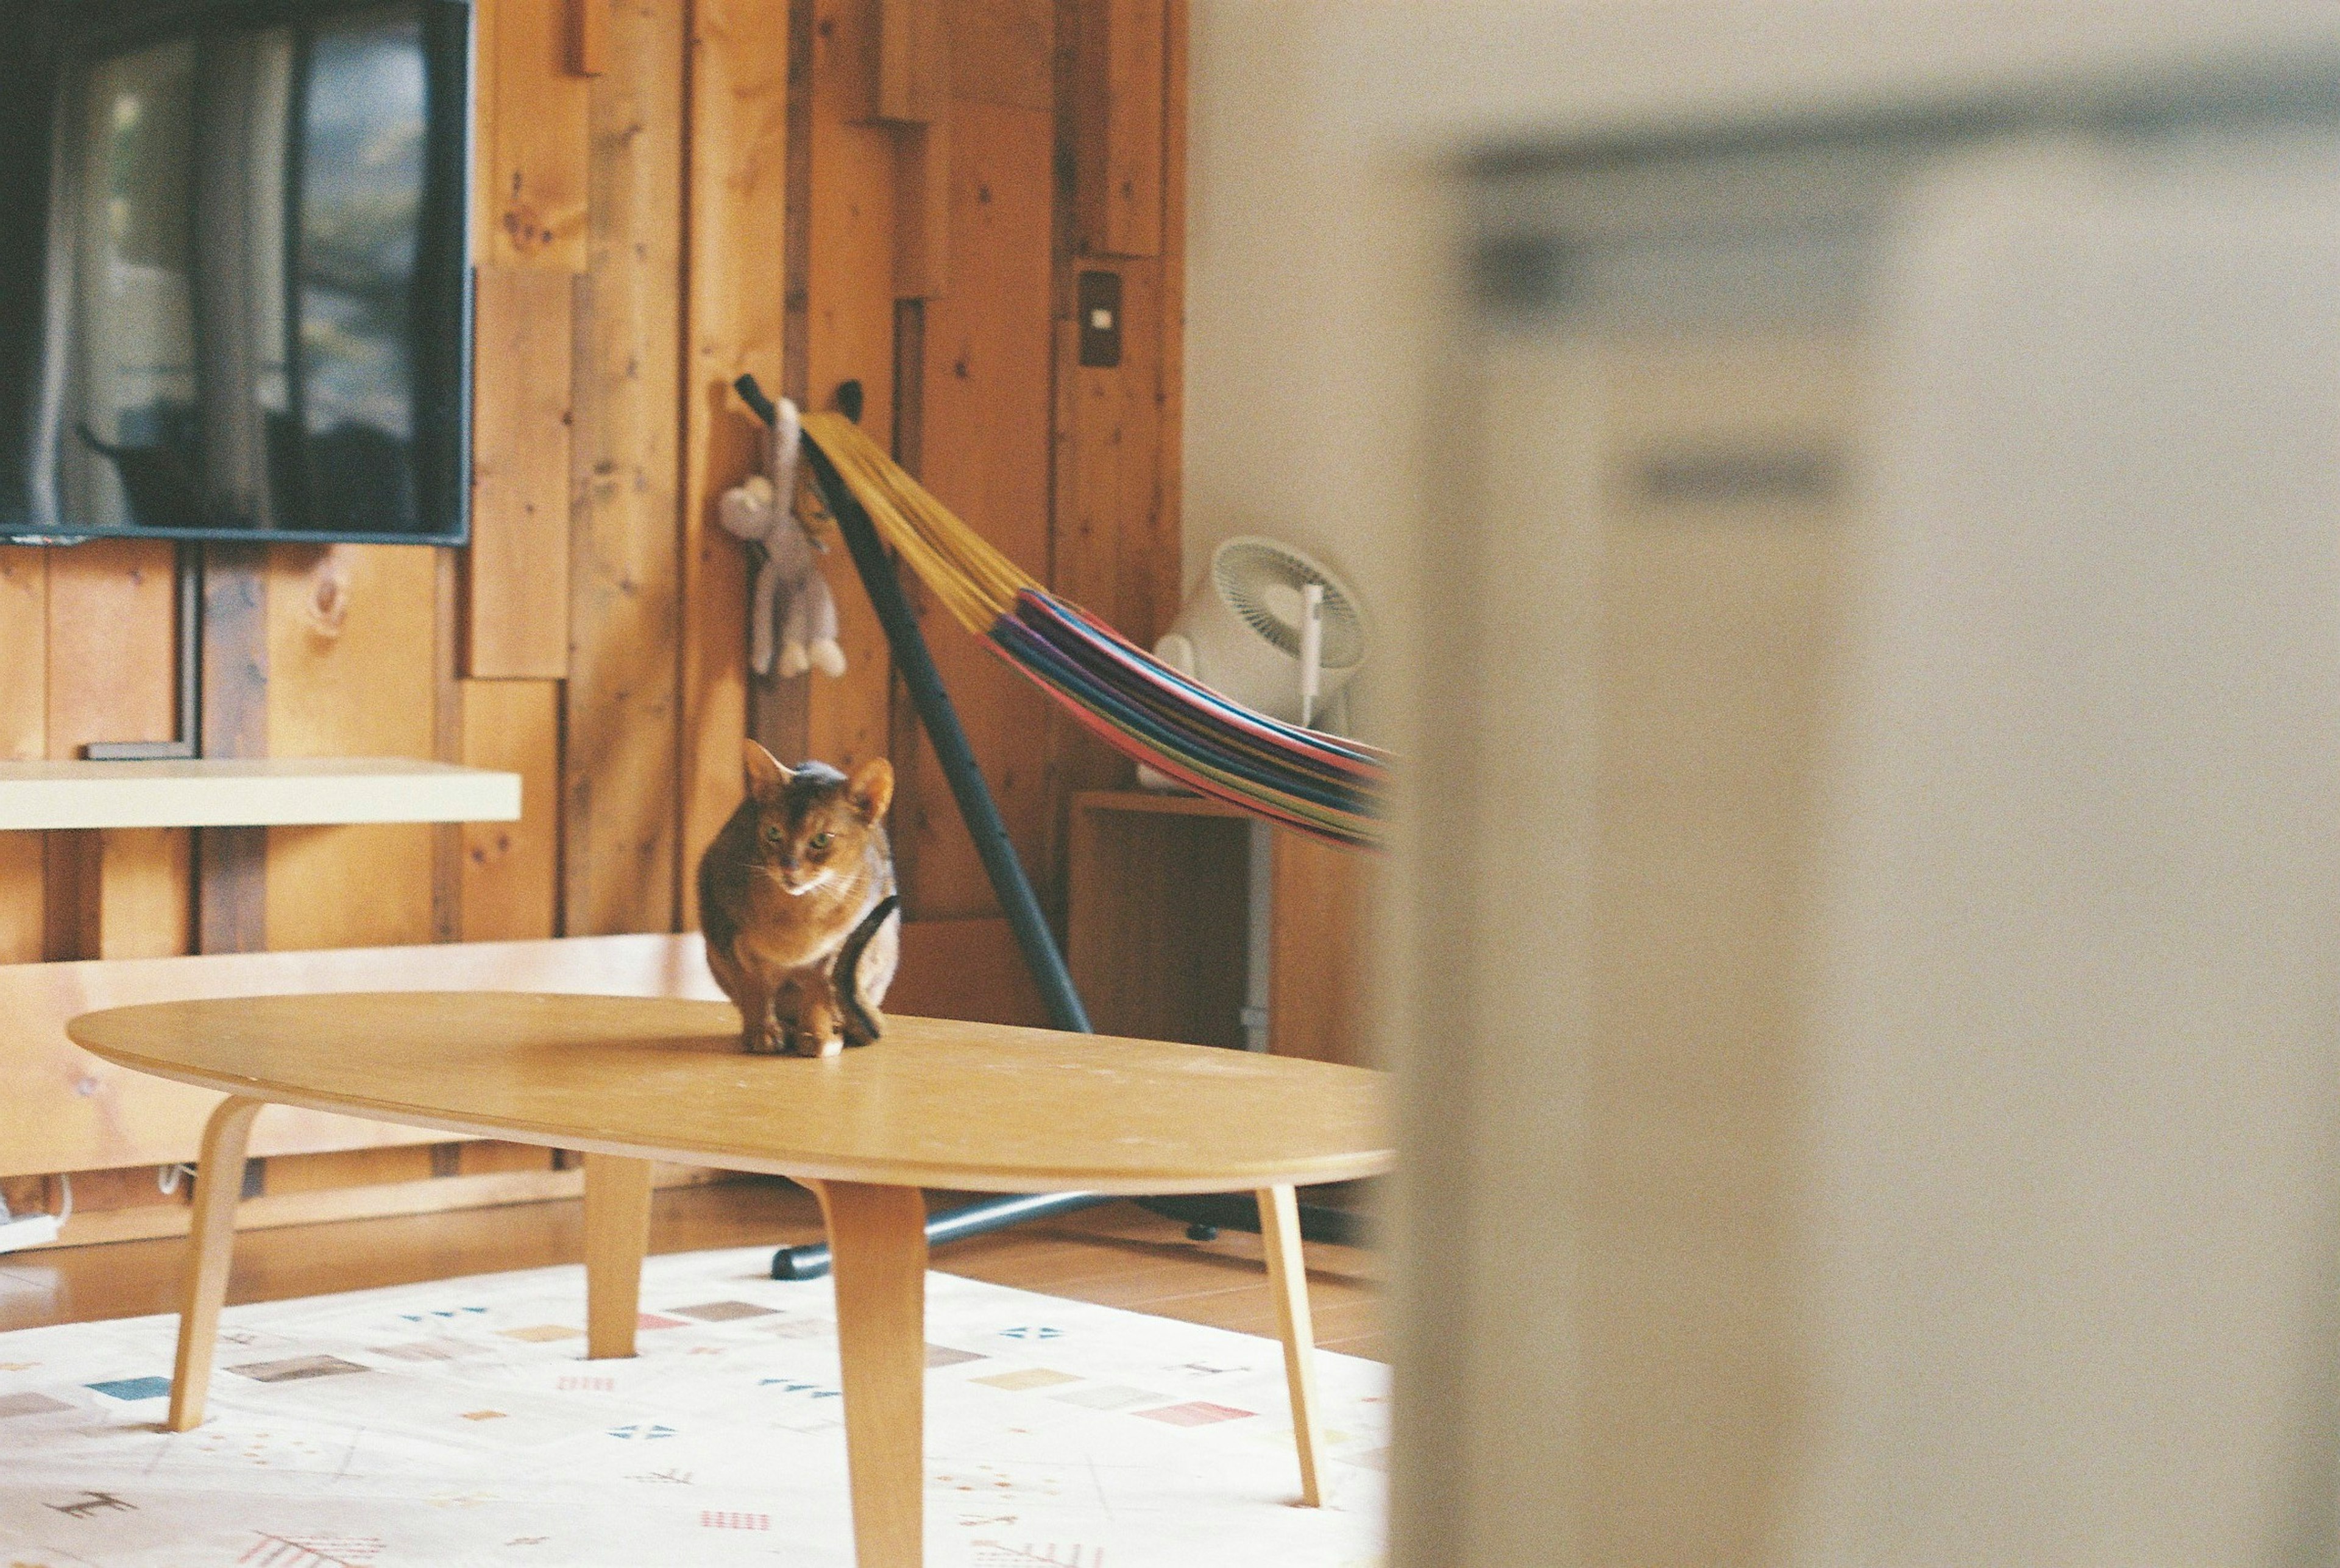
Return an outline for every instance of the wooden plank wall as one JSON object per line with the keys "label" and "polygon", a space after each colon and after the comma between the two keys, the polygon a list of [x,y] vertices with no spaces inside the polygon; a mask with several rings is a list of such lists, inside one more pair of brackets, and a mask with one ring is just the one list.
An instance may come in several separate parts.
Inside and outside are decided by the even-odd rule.
{"label": "wooden plank wall", "polygon": [[[808,397],[826,406],[847,378],[863,382],[868,422],[941,499],[1030,571],[1145,642],[1175,613],[1179,583],[1177,401],[1183,313],[1185,8],[1173,0],[940,0],[947,91],[926,124],[878,116],[887,0],[818,0],[813,74]],[[1128,783],[1129,770],[936,610],[912,585],[912,599],[1019,853],[1060,918],[1070,793]],[[911,920],[996,920],[996,907],[943,778],[900,692],[881,688],[848,627],[854,674],[811,687],[804,750],[841,763],[868,754],[882,724],[901,772],[895,834]],[[1117,273],[1125,297],[1123,361],[1112,369],[1079,366],[1073,296],[1080,271]],[[897,244],[891,300],[878,293],[888,227]],[[860,597],[842,581],[839,600],[858,613]]]}
{"label": "wooden plank wall", "polygon": [[[1034,576],[1048,580],[1051,556],[1052,307],[1055,268],[1055,6],[1047,0],[987,5],[963,0],[949,7],[951,155],[947,212],[954,287],[926,303],[918,385],[921,479],[937,496]],[[976,755],[1026,865],[1040,875],[1048,819],[1045,749],[1031,743],[1046,729],[1046,698],[968,637],[944,612],[921,610],[938,667],[960,710]],[[904,761],[908,808],[897,820],[910,918],[965,918],[994,911],[989,887],[930,749],[918,735]]]}
{"label": "wooden plank wall", "polygon": [[[1027,568],[1147,641],[1175,610],[1178,590],[1177,497],[1185,8],[1177,0],[480,0],[478,37],[474,546],[461,553],[397,546],[214,547],[205,553],[206,743],[217,754],[439,756],[523,774],[519,823],[0,836],[0,961],[689,929],[695,858],[739,798],[738,737],[752,730],[788,757],[897,761],[897,839],[925,976],[905,985],[932,1010],[1036,1019],[1036,1004],[849,565],[828,561],[850,670],[843,679],[759,682],[743,669],[745,551],[713,521],[719,495],[756,461],[757,429],[729,387],[743,370],[818,407],[858,380],[865,414],[940,495]],[[87,740],[168,739],[174,726],[173,546],[109,541],[0,553],[0,757],[71,757]],[[1127,774],[942,615],[925,614],[928,636],[1026,865],[1059,912],[1068,792],[1125,782]],[[1121,366],[1079,367],[1072,296],[1086,269],[1119,273],[1125,303]]]}
{"label": "wooden plank wall", "polygon": [[[1054,360],[1057,371],[1050,585],[1145,646],[1175,618],[1182,596],[1181,483],[1188,28],[1182,0],[1059,0],[1058,157],[1074,187],[1060,196]],[[1123,788],[1134,782],[1131,768],[1066,718],[1049,715],[1046,839],[1036,851],[1051,889],[1063,890],[1071,796],[1084,789]],[[1121,280],[1123,349],[1118,367],[1081,366],[1073,293],[1081,271],[1113,272]]]}
{"label": "wooden plank wall", "polygon": [[595,935],[673,927],[681,629],[679,504],[686,22],[682,5],[638,0],[610,8],[608,70],[590,84],[590,268],[576,300],[571,559],[565,601],[570,663],[564,692],[560,885],[555,928],[563,934]]}
{"label": "wooden plank wall", "polygon": [[[808,86],[804,188],[792,194],[804,221],[804,365],[790,389],[813,407],[833,407],[843,382],[859,382],[866,423],[943,500],[1026,568],[1147,642],[1175,613],[1180,591],[1178,390],[1182,366],[1185,7],[1175,0],[798,0],[810,15],[796,65]],[[755,731],[783,756],[815,756],[844,766],[883,751],[897,761],[895,843],[911,921],[959,923],[966,941],[997,948],[997,908],[943,778],[886,662],[884,646],[848,566],[830,562],[851,668],[842,680],[813,680],[799,701],[757,701]],[[1061,917],[1071,791],[1127,784],[1129,770],[929,605],[914,581],[909,593],[1013,839],[1053,912]],[[1073,302],[1077,274],[1091,268],[1118,273],[1125,298],[1122,364],[1081,368]]]}

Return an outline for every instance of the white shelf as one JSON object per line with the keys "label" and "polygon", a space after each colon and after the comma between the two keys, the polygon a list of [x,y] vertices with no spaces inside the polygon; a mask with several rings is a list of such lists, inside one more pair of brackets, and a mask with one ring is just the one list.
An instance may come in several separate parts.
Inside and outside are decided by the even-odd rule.
{"label": "white shelf", "polygon": [[520,775],[433,762],[394,759],[222,759],[134,761],[0,761],[0,830],[489,821],[517,820],[521,806]]}

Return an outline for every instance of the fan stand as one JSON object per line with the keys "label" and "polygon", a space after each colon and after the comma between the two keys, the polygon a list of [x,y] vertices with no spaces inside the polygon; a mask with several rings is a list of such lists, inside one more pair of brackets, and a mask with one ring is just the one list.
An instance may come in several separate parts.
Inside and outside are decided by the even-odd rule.
{"label": "fan stand", "polygon": [[[868,514],[809,435],[800,449],[819,498],[836,522],[891,650],[894,665],[911,698],[1054,1027],[1069,1032],[1095,1031],[1001,818],[895,570]],[[932,1216],[926,1226],[929,1247],[1035,1220],[1119,1201],[1112,1195],[1066,1193],[994,1197]],[[1221,1229],[1258,1229],[1255,1206],[1247,1197],[1229,1196],[1138,1200],[1151,1210],[1187,1223],[1190,1238],[1208,1240]],[[1361,1238],[1357,1216],[1321,1206],[1301,1205],[1301,1229],[1305,1239],[1353,1245]],[[769,1270],[775,1279],[809,1280],[828,1273],[831,1255],[826,1245],[809,1245],[777,1250]],[[733,383],[742,399],[768,426],[776,422],[778,410],[750,374]],[[860,385],[849,382],[839,389],[838,404],[851,418],[858,413]]]}

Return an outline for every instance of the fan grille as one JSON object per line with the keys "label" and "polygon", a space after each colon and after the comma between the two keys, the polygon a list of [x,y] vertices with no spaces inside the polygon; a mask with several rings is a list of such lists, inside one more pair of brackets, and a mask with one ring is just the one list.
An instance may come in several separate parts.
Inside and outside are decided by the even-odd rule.
{"label": "fan grille", "polygon": [[1213,565],[1213,581],[1223,600],[1262,638],[1289,657],[1299,656],[1303,587],[1313,582],[1324,589],[1322,663],[1326,670],[1345,670],[1362,661],[1365,639],[1362,615],[1345,588],[1304,557],[1265,542],[1246,540],[1230,542],[1216,552]]}

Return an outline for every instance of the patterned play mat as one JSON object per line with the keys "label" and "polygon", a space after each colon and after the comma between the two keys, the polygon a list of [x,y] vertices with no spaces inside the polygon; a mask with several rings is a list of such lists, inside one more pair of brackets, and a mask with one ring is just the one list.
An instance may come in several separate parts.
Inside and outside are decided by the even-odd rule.
{"label": "patterned play mat", "polygon": [[[160,1432],[176,1320],[153,1317],[0,1334],[0,1568],[470,1568],[473,1564],[667,1568],[743,1563],[851,1568],[831,1286],[764,1278],[768,1248],[651,1257],[646,1267],[639,1358],[584,1362],[582,1270],[558,1267],[227,1309],[206,1426],[183,1435]],[[928,1293],[927,1562],[940,1568],[1359,1568],[1380,1562],[1387,1370],[1374,1362],[1320,1355],[1330,1453],[1324,1510],[1302,1510],[1275,1342],[933,1274]]]}

